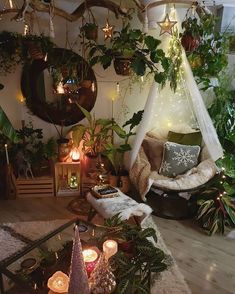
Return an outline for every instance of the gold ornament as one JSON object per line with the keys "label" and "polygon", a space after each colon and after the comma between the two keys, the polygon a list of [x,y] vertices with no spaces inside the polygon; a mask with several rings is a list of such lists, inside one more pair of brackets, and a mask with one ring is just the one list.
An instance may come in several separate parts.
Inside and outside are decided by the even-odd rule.
{"label": "gold ornament", "polygon": [[161,28],[160,35],[160,36],[166,33],[169,33],[171,36],[173,33],[173,27],[176,25],[177,21],[171,21],[169,17],[169,14],[167,13],[164,20],[160,22],[157,22],[157,23],[160,27]]}
{"label": "gold ornament", "polygon": [[104,39],[106,40],[110,38],[111,39],[113,35],[113,32],[114,26],[110,25],[108,19],[106,21],[105,27],[102,28],[102,30],[104,33]]}

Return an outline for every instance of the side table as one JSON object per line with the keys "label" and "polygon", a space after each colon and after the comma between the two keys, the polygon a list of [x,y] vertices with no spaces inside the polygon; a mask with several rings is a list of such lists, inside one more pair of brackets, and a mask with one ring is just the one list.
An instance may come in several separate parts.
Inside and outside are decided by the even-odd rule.
{"label": "side table", "polygon": [[86,195],[86,199],[94,210],[91,209],[88,218],[90,221],[94,216],[97,211],[101,216],[105,218],[109,218],[119,213],[121,220],[127,220],[132,217],[140,219],[140,223],[144,221],[152,212],[151,207],[143,203],[139,203],[123,193],[118,189],[118,194],[119,196],[111,198],[99,199],[95,198],[89,191]]}

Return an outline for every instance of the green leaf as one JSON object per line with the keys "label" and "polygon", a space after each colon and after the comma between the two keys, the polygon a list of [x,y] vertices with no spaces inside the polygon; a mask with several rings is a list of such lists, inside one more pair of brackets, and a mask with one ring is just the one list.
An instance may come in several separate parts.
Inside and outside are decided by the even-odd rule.
{"label": "green leaf", "polygon": [[154,78],[155,81],[160,84],[165,81],[165,74],[162,72],[158,73],[155,73]]}
{"label": "green leaf", "polygon": [[150,53],[150,58],[152,62],[157,63],[161,60],[156,51],[154,51]]}
{"label": "green leaf", "polygon": [[139,283],[138,283],[136,287],[133,288],[137,290],[138,291],[134,293],[143,294],[149,294],[150,292],[149,286],[147,285],[143,285]]}
{"label": "green leaf", "polygon": [[146,69],[146,64],[144,60],[140,58],[138,58],[134,59],[131,63],[131,67],[135,73],[139,76],[144,76]]}
{"label": "green leaf", "polygon": [[166,264],[162,263],[159,263],[161,264],[151,266],[150,268],[151,272],[160,272],[164,271],[167,267]]}
{"label": "green leaf", "polygon": [[100,56],[99,60],[105,70],[106,69],[111,65],[112,60],[112,56],[108,55],[102,55],[104,56]]}
{"label": "green leaf", "polygon": [[126,294],[130,293],[128,291],[130,284],[131,281],[128,279],[124,279],[122,280],[118,283],[117,292],[119,294]]}
{"label": "green leaf", "polygon": [[227,212],[229,217],[235,226],[235,199],[227,196],[223,196],[221,199],[222,202]]}
{"label": "green leaf", "polygon": [[144,39],[146,45],[149,50],[152,51],[156,49],[158,45],[162,42],[160,40],[153,38],[155,37],[150,36],[146,36]]}
{"label": "green leaf", "polygon": [[119,125],[115,124],[111,126],[110,129],[114,131],[119,137],[124,139],[125,137],[126,139],[126,131],[122,129]]}
{"label": "green leaf", "polygon": [[113,121],[112,119],[97,119],[96,121],[97,125],[106,126],[112,125]]}
{"label": "green leaf", "polygon": [[72,135],[73,141],[76,147],[78,147],[81,141],[82,140],[86,130],[86,127],[80,124],[77,125],[71,128]]}
{"label": "green leaf", "polygon": [[76,104],[80,109],[88,121],[91,126],[92,122],[92,117],[89,111],[88,111],[80,105],[78,104],[80,103],[75,102]]}
{"label": "green leaf", "polygon": [[17,143],[19,139],[18,140],[18,136],[10,121],[7,116],[3,110],[1,106],[0,107],[0,132],[4,135],[11,141],[14,143]]}
{"label": "green leaf", "polygon": [[124,123],[123,127],[125,127],[129,125],[130,125],[130,130],[131,130],[141,122],[144,111],[145,110],[140,110],[142,111],[138,111],[138,112],[133,114],[132,118],[128,120]]}
{"label": "green leaf", "polygon": [[154,229],[152,228],[147,228],[145,229],[141,231],[140,230],[139,237],[139,238],[143,239],[144,238],[151,237],[155,235],[156,235],[156,233]]}
{"label": "green leaf", "polygon": [[101,56],[96,56],[89,59],[89,64],[92,68],[95,64],[99,63],[100,57]]}
{"label": "green leaf", "polygon": [[208,201],[204,201],[202,205],[200,207],[197,214],[196,219],[199,220],[209,209],[210,208],[214,205],[214,200],[206,200]]}

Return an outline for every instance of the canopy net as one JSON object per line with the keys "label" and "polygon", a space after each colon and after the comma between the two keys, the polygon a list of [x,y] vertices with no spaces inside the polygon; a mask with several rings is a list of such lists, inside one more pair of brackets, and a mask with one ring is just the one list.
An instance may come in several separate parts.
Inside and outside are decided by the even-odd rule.
{"label": "canopy net", "polygon": [[154,80],[152,83],[145,106],[143,118],[137,132],[132,148],[129,159],[129,168],[131,168],[134,163],[139,151],[142,142],[147,132],[152,131],[162,137],[167,137],[168,131],[177,131],[181,130],[182,133],[186,133],[193,129],[199,129],[202,134],[203,140],[207,148],[211,158],[215,161],[223,156],[223,150],[218,138],[217,134],[207,110],[198,86],[195,80],[189,63],[183,48],[182,49],[182,72],[181,77],[178,82],[177,88],[175,92],[172,91],[168,83],[162,90]]}

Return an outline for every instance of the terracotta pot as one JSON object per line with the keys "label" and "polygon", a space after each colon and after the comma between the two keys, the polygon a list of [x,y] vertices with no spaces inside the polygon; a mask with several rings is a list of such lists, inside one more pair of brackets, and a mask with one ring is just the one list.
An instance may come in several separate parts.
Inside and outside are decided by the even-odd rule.
{"label": "terracotta pot", "polygon": [[119,187],[120,177],[117,175],[110,174],[109,177],[109,184],[114,187]]}
{"label": "terracotta pot", "polygon": [[31,41],[25,41],[25,44],[28,50],[28,52],[29,54],[32,59],[44,59],[45,56],[44,55],[41,49],[39,44],[37,42]]}
{"label": "terracotta pot", "polygon": [[57,140],[58,148],[58,161],[62,162],[66,162],[68,159],[70,154],[71,148],[70,144],[69,143],[69,139],[63,138]]}
{"label": "terracotta pot", "polygon": [[184,48],[186,52],[191,52],[195,51],[198,47],[200,43],[200,38],[198,37],[193,37],[190,33],[186,33],[182,36],[181,41],[181,43]]}
{"label": "terracotta pot", "polygon": [[120,176],[120,189],[124,194],[129,192],[131,188],[131,183],[129,177],[129,175],[123,175],[125,176]]}
{"label": "terracotta pot", "polygon": [[114,66],[115,72],[119,75],[127,76],[131,75],[132,70],[131,67],[131,59],[129,58],[120,57],[116,57],[114,60]]}
{"label": "terracotta pot", "polygon": [[84,33],[86,38],[89,40],[95,40],[93,41],[97,40],[98,36],[98,26],[96,27],[91,29],[91,28],[84,29]]}

